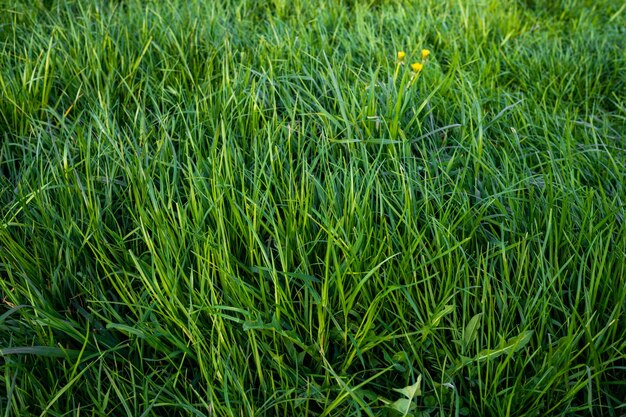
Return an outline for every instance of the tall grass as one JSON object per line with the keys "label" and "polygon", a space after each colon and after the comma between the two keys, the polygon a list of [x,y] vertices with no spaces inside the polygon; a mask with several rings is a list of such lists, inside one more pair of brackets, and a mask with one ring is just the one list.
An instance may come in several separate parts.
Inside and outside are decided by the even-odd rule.
{"label": "tall grass", "polygon": [[[0,2],[0,357],[0,411],[3,416],[163,416],[295,416],[624,415],[626,393],[626,258],[625,191],[626,73],[624,8],[611,1],[512,2],[280,1],[105,2],[91,1]],[[433,52],[418,76],[409,69],[424,47]],[[404,64],[396,63],[398,50],[408,52]]]}

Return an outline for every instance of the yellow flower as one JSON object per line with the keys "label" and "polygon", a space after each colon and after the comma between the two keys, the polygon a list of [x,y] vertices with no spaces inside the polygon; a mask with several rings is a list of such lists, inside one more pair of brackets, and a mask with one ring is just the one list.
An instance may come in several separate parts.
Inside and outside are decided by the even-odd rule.
{"label": "yellow flower", "polygon": [[423,64],[419,63],[420,62],[416,62],[412,64],[411,63],[411,67],[412,71],[417,73],[421,71],[423,68]]}
{"label": "yellow flower", "polygon": [[403,61],[406,55],[404,51],[398,51],[397,56],[398,61]]}
{"label": "yellow flower", "polygon": [[430,51],[427,49],[422,49],[421,54],[422,60],[425,60],[430,55]]}

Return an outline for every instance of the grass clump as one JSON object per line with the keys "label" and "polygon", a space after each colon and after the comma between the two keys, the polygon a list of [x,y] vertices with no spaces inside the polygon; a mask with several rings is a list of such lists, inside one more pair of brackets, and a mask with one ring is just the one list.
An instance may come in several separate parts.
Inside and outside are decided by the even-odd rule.
{"label": "grass clump", "polygon": [[611,2],[431,2],[253,2],[95,2],[0,2],[0,294],[1,410],[4,416],[117,415],[271,416],[623,415],[626,392],[625,150],[624,10]]}

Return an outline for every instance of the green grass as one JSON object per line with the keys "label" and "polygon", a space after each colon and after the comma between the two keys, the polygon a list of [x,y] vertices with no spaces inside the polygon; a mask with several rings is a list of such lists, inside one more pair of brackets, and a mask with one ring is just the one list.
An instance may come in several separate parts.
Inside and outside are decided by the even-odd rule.
{"label": "green grass", "polygon": [[[0,1],[0,416],[545,416],[620,416],[626,414],[626,141],[626,11],[617,1],[355,1],[254,0],[149,2],[129,1]],[[423,47],[433,52],[416,80],[407,65],[417,60]],[[397,51],[407,51],[406,64],[397,67]]]}

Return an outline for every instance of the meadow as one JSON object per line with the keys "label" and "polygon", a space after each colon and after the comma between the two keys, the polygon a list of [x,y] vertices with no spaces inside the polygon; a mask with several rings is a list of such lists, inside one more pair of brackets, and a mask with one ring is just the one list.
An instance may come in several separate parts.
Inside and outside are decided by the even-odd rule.
{"label": "meadow", "polygon": [[428,0],[210,1],[0,0],[0,416],[392,416],[624,416],[626,409],[626,5],[612,0]]}

